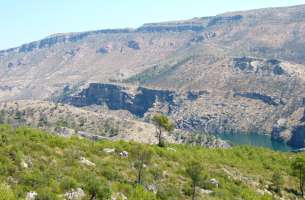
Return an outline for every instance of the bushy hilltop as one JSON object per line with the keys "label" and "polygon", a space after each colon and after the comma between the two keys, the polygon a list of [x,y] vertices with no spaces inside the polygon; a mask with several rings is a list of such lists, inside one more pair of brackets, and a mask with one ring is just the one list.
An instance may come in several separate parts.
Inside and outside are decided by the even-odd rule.
{"label": "bushy hilltop", "polygon": [[[275,184],[274,173],[279,172],[285,183],[281,187],[282,199],[297,199],[297,179],[291,176],[290,165],[296,154],[275,152],[267,149],[242,146],[226,149],[208,149],[196,146],[180,145],[171,145],[163,148],[153,145],[148,145],[119,141],[115,142],[106,140],[96,142],[76,137],[67,138],[51,135],[34,129],[24,128],[15,129],[6,125],[0,125],[0,183],[0,199],[6,200],[23,199],[51,199],[77,199],[76,196],[85,199],[90,199],[94,193],[98,199],[109,199],[150,200],[191,199],[191,180],[186,170],[192,162],[200,163],[203,167],[199,172],[202,176],[196,187],[198,199],[243,199],[247,200],[260,199],[281,199],[275,191]],[[149,156],[145,156],[140,185],[137,182],[138,162],[142,160],[141,152],[149,152]]]}

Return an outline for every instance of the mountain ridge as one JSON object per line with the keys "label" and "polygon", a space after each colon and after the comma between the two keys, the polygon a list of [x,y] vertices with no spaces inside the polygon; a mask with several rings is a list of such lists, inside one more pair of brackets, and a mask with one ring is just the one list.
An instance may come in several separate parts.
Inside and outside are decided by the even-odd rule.
{"label": "mountain ridge", "polygon": [[72,32],[68,32],[54,33],[40,39],[36,40],[13,47],[9,48],[0,49],[0,53],[15,49],[24,45],[50,38],[62,36],[72,35],[76,35],[86,33],[95,33],[112,32],[129,31],[137,31],[143,27],[151,25],[170,24],[178,24],[186,22],[190,22],[205,19],[209,19],[217,17],[230,15],[245,14],[262,11],[264,12],[274,10],[279,10],[296,9],[305,8],[305,4],[301,4],[299,5],[289,6],[273,7],[261,8],[244,10],[234,11],[222,12],[224,13],[209,16],[199,17],[194,17],[189,19],[179,20],[173,20],[158,22],[145,23],[142,25],[136,28],[127,27],[125,28],[108,28],[93,30],[82,31]]}

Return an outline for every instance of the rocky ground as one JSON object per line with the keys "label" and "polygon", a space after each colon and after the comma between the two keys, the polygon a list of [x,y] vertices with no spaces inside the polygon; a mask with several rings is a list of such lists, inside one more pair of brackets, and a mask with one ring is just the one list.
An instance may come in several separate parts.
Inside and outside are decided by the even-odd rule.
{"label": "rocky ground", "polygon": [[[102,108],[88,107],[84,109],[71,106],[59,103],[53,103],[45,101],[14,101],[12,102],[0,103],[0,123],[5,123],[12,124],[15,126],[22,126],[24,125],[42,129],[52,133],[67,137],[78,135],[94,140],[118,140],[133,141],[152,144],[157,143],[157,140],[155,136],[155,127],[149,120],[145,122],[135,118],[130,114],[123,111],[111,111]],[[231,146],[226,142],[218,139],[213,136],[204,134],[197,134],[180,130],[176,130],[171,133],[164,133],[167,142],[174,143],[181,143],[194,144],[209,147],[221,147],[226,148]]]}

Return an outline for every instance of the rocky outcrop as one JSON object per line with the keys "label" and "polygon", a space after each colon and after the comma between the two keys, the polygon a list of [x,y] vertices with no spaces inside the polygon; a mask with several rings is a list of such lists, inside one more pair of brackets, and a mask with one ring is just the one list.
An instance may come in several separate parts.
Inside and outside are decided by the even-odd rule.
{"label": "rocky outcrop", "polygon": [[254,73],[258,75],[273,75],[277,76],[282,75],[287,75],[287,73],[283,67],[281,65],[281,61],[275,59],[271,59],[267,60],[249,57],[243,57],[239,58],[234,58],[233,61],[233,69],[241,71],[245,73]]}
{"label": "rocky outcrop", "polygon": [[64,103],[68,103],[72,105],[82,107],[82,106],[99,105],[107,105],[108,108],[114,110],[127,110],[136,116],[143,117],[146,112],[151,108],[153,108],[155,103],[162,102],[163,104],[167,104],[171,107],[175,105],[174,100],[175,93],[167,90],[159,90],[151,89],[140,87],[132,91],[130,88],[112,84],[91,83],[89,87],[84,90],[80,93],[74,96],[69,96],[62,100]]}
{"label": "rocky outcrop", "polygon": [[84,157],[81,157],[80,159],[80,163],[87,166],[91,167],[95,167],[97,165]]}
{"label": "rocky outcrop", "polygon": [[281,119],[274,125],[271,136],[273,140],[276,140],[281,142],[285,142],[289,141],[289,140],[291,137],[291,131],[287,130],[286,125],[286,119]]}
{"label": "rocky outcrop", "polygon": [[297,148],[304,148],[305,146],[305,142],[304,144],[305,138],[305,125],[301,125],[299,126],[288,128],[274,128],[272,132],[272,139],[278,141],[280,141],[286,143],[291,146]]}
{"label": "rocky outcrop", "polygon": [[187,99],[192,101],[196,100],[200,97],[206,95],[210,94],[209,93],[208,91],[202,91],[190,90],[192,91],[188,91],[187,94]]}
{"label": "rocky outcrop", "polygon": [[233,128],[233,124],[230,124],[231,119],[227,116],[220,116],[217,118],[213,116],[201,116],[191,115],[193,116],[188,116],[183,118],[176,121],[177,125],[177,127],[184,130],[193,131],[200,131],[208,133],[226,133],[237,132],[242,131],[237,127]]}
{"label": "rocky outcrop", "polygon": [[239,23],[243,19],[243,15],[235,15],[231,16],[220,16],[210,17],[196,18],[192,21],[193,20],[181,22],[155,23],[151,23],[145,24],[141,27],[140,27],[135,31],[142,32],[179,32],[188,31],[201,32],[210,27],[220,25],[227,23]]}
{"label": "rocky outcrop", "polygon": [[294,147],[300,148],[304,148],[305,146],[304,142],[305,140],[305,125],[300,125],[302,126],[298,126],[294,128],[293,128],[292,132],[292,136],[288,142],[286,143]]}
{"label": "rocky outcrop", "polygon": [[35,200],[38,194],[37,192],[33,191],[32,192],[28,192],[26,195],[26,196],[25,200]]}
{"label": "rocky outcrop", "polygon": [[137,50],[141,49],[140,48],[140,47],[139,43],[133,40],[132,40],[128,41],[128,42],[127,46],[132,49]]}
{"label": "rocky outcrop", "polygon": [[104,47],[102,47],[98,49],[97,48],[96,53],[104,54],[107,54],[108,53],[108,49]]}
{"label": "rocky outcrop", "polygon": [[12,52],[16,52],[23,53],[30,52],[36,49],[50,48],[51,47],[57,44],[71,42],[77,42],[84,39],[89,36],[91,35],[102,34],[113,34],[124,33],[128,33],[134,31],[131,29],[105,29],[103,30],[91,31],[79,33],[65,34],[60,34],[52,36],[50,36],[41,40],[22,45],[22,46],[15,48],[11,48],[6,50],[2,50],[0,51],[0,55],[3,54]]}
{"label": "rocky outcrop", "polygon": [[164,24],[152,23],[150,24],[146,24],[136,30],[136,31],[141,32],[177,32],[188,31],[192,31],[199,32],[204,30],[205,28],[202,24],[188,23],[178,24],[172,23],[174,24]]}
{"label": "rocky outcrop", "polygon": [[[184,117],[177,113],[182,107],[181,103],[188,99],[192,103],[197,101],[201,98],[209,95],[209,91],[198,91],[194,90],[183,93],[178,93],[173,91],[152,89],[143,87],[138,87],[136,88],[114,84],[96,83],[91,83],[90,85],[79,93],[62,98],[61,102],[80,107],[96,105],[105,105],[112,110],[126,110],[138,117],[143,117],[148,116],[153,112],[162,112],[171,116],[176,122],[176,128],[191,131],[196,131],[201,130],[205,132],[219,133],[230,132],[234,129],[230,124],[230,120],[228,116],[223,116],[220,120],[213,116],[199,116],[195,114],[188,115]],[[237,126],[235,129],[239,129]]]}
{"label": "rocky outcrop", "polygon": [[284,102],[280,99],[272,97],[267,95],[256,93],[235,93],[234,96],[238,96],[246,98],[248,98],[261,101],[265,103],[273,106],[284,105]]}
{"label": "rocky outcrop", "polygon": [[221,25],[225,23],[237,23],[242,21],[243,17],[242,15],[235,15],[231,16],[218,16],[211,18],[209,22],[208,23],[207,27],[215,26],[217,25]]}
{"label": "rocky outcrop", "polygon": [[9,86],[3,85],[5,86],[0,86],[0,90],[7,91],[11,91],[13,88]]}
{"label": "rocky outcrop", "polygon": [[66,200],[81,200],[85,197],[85,193],[81,188],[77,188],[75,189],[71,189],[71,191],[65,193],[64,196]]}
{"label": "rocky outcrop", "polygon": [[305,142],[304,144],[305,138],[305,121],[303,120],[305,116],[304,110],[305,110],[304,108],[300,108],[290,116],[286,119],[281,119],[274,125],[271,136],[273,140],[280,141],[285,143],[296,148],[301,148],[305,147]]}

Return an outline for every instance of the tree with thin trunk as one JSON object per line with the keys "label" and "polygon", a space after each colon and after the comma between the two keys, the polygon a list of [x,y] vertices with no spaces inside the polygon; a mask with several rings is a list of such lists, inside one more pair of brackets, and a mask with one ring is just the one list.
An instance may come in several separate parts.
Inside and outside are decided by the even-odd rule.
{"label": "tree with thin trunk", "polygon": [[152,156],[152,151],[143,147],[139,145],[137,148],[135,148],[132,154],[133,159],[133,163],[134,167],[136,170],[137,178],[136,183],[139,185],[143,183],[143,179],[146,167],[150,164]]}
{"label": "tree with thin trunk", "polygon": [[297,157],[292,163],[291,166],[293,174],[293,175],[297,177],[299,182],[299,187],[302,197],[304,196],[304,192],[305,176],[305,158],[303,156],[299,156],[301,157]]}
{"label": "tree with thin trunk", "polygon": [[202,179],[202,175],[203,167],[201,163],[197,161],[193,161],[189,163],[186,169],[186,173],[191,179],[192,184],[191,182],[192,191],[191,196],[192,194],[192,200],[195,200],[196,198],[196,188],[201,181]]}
{"label": "tree with thin trunk", "polygon": [[174,127],[174,123],[166,116],[162,114],[156,114],[152,119],[152,120],[156,126],[156,136],[158,140],[158,146],[163,147],[165,146],[165,144],[163,136],[163,130],[169,132],[173,131]]}

